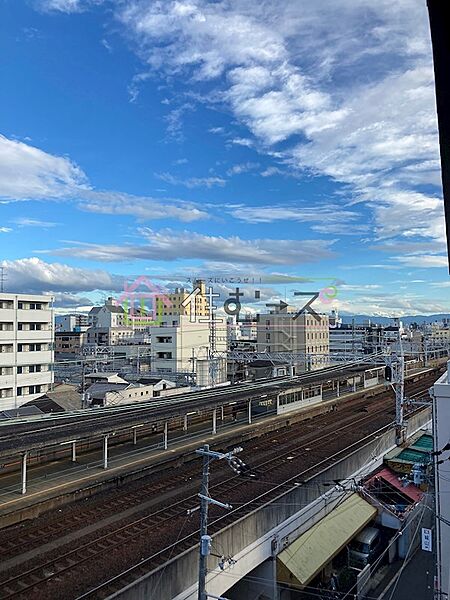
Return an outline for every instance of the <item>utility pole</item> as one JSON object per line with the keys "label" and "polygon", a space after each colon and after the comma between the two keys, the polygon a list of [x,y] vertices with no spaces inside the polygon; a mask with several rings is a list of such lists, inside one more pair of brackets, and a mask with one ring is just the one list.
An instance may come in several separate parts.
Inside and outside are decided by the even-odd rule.
{"label": "utility pole", "polygon": [[[225,459],[233,471],[240,475],[244,474],[250,477],[256,477],[250,471],[249,467],[241,460],[234,455],[243,449],[238,447],[227,453],[223,453],[211,451],[209,445],[206,444],[195,452],[203,457],[203,461],[201,490],[198,495],[200,499],[200,539],[199,562],[198,591],[198,600],[208,600],[208,598],[214,598],[218,600],[227,600],[225,599],[206,593],[207,558],[211,553],[211,538],[208,534],[208,512],[209,504],[214,504],[226,509],[232,509],[231,505],[217,501],[209,496],[209,486],[210,464],[211,460],[218,459]],[[192,509],[189,514],[195,510],[197,509]]]}
{"label": "utility pole", "polygon": [[404,359],[403,353],[397,358],[396,367],[395,389],[396,407],[396,441],[397,445],[403,444],[405,431],[404,426]]}
{"label": "utility pole", "polygon": [[200,515],[200,544],[199,567],[199,571],[198,600],[207,600],[206,585],[207,562],[208,548],[210,539],[207,534],[209,501],[208,503],[209,477],[209,464],[210,460],[209,449],[209,445],[205,444],[203,448],[203,462],[202,477],[200,501],[201,502]]}
{"label": "utility pole", "polygon": [[6,271],[5,267],[1,266],[0,267],[0,291],[3,292],[4,292],[4,285],[6,278]]}
{"label": "utility pole", "polygon": [[403,347],[401,338],[400,321],[396,319],[398,326],[398,334],[399,352],[397,356],[395,356],[394,361],[392,364],[393,370],[393,379],[396,404],[396,419],[395,423],[396,427],[396,441],[397,445],[403,444],[405,431],[404,422],[404,369],[405,365]]}

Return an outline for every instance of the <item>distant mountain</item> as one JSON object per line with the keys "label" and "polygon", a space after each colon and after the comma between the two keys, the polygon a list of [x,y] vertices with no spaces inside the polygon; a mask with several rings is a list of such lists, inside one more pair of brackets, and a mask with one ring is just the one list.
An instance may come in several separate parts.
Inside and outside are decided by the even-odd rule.
{"label": "distant mountain", "polygon": [[[387,325],[393,325],[393,318],[370,315],[338,315],[341,317],[344,324],[351,324],[354,318],[356,324],[361,324],[369,319],[373,324]],[[444,319],[450,320],[450,313],[439,313],[441,314],[408,316],[400,317],[400,321],[405,325],[409,325],[412,323],[424,324],[422,323],[432,323],[436,321],[440,322]]]}

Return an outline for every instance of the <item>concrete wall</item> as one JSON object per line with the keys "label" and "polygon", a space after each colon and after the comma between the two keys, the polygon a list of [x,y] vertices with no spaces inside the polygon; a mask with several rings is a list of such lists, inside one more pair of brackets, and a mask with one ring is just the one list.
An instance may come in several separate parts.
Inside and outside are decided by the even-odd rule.
{"label": "concrete wall", "polygon": [[[448,362],[448,371],[435,384],[433,389],[434,397],[433,401],[434,425],[434,444],[436,452],[442,450],[450,439],[450,361]],[[450,572],[449,567],[450,545],[450,531],[448,526],[439,519],[436,519],[436,537],[438,572],[438,590],[441,591],[443,600],[447,600],[450,596]],[[450,492],[450,480],[448,476],[448,464],[447,460],[450,456],[449,450],[439,456],[439,460],[446,460],[441,465],[435,464],[436,498],[436,513],[446,520],[450,520],[450,504],[448,500]]]}
{"label": "concrete wall", "polygon": [[[214,547],[223,548],[225,553],[232,556],[237,562],[232,568],[221,571],[217,566],[217,557],[210,557],[208,565],[209,574],[207,581],[208,592],[217,596],[223,594],[241,578],[273,556],[274,544],[277,553],[332,510],[344,493],[335,489],[325,494],[323,483],[335,479],[344,479],[367,474],[381,464],[383,455],[395,446],[395,430],[389,430],[354,451],[347,449],[350,454],[343,458],[336,456],[336,462],[329,467],[330,459],[323,461],[322,470],[317,472],[321,465],[314,467],[315,474],[301,473],[301,479],[307,484],[282,493],[275,499],[226,527],[212,538]],[[198,548],[193,547],[110,597],[123,600],[195,600],[197,592]],[[407,429],[409,435],[429,422],[429,410],[424,410],[409,419]],[[303,470],[299,464],[299,474]]]}

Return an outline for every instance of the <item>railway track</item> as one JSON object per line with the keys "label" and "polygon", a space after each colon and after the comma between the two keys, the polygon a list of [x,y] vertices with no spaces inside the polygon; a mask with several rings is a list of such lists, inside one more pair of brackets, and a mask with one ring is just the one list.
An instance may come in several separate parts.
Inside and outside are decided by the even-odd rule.
{"label": "railway track", "polygon": [[[113,589],[122,587],[129,581],[161,564],[174,552],[176,542],[177,553],[191,546],[197,542],[196,518],[186,521],[186,509],[193,508],[197,505],[197,495],[185,492],[198,487],[198,483],[194,478],[181,498],[173,500],[169,506],[155,507],[152,513],[142,516],[124,524],[118,524],[111,531],[97,533],[94,538],[83,541],[74,548],[60,548],[58,555],[29,568],[26,564],[11,576],[0,577],[0,598],[63,598],[67,600],[67,595],[58,595],[57,589],[49,593],[53,583],[56,588],[64,587],[67,574],[72,580],[74,572],[83,575],[85,563],[96,564],[107,556],[116,555],[132,541],[136,545],[140,540],[159,539],[160,549],[137,566],[81,597],[104,598]],[[327,415],[321,424],[328,429],[319,435],[314,431],[304,431],[299,445],[299,427],[292,427],[287,431],[283,431],[281,441],[273,434],[246,446],[247,452],[254,455],[255,451],[261,452],[264,458],[253,462],[252,467],[264,473],[259,480],[249,482],[233,475],[210,486],[214,493],[240,505],[230,514],[219,516],[211,522],[211,531],[214,532],[240,516],[262,501],[267,502],[278,494],[321,465],[321,468],[348,450],[348,444],[327,457],[323,455],[323,450],[331,450],[336,441],[336,434],[357,435],[377,417],[392,402],[391,398],[382,397],[372,401],[370,413],[361,413],[355,419],[355,410],[368,402],[364,399],[342,408],[337,414],[341,422],[336,430],[336,415]],[[426,379],[407,386],[410,395],[426,390]],[[296,460],[306,454],[311,465],[293,475],[293,471],[297,471]],[[187,473],[172,476],[169,486],[185,483]],[[171,532],[186,531],[186,536],[171,541]],[[161,487],[158,492],[167,491],[167,487]],[[37,530],[34,535],[42,534],[46,532]],[[80,514],[78,521],[87,515]],[[94,518],[95,510],[88,518]],[[303,422],[303,429],[309,429]],[[10,551],[15,544],[9,544]],[[309,425],[314,426],[315,418]],[[216,472],[217,477],[223,474]]]}
{"label": "railway track", "polygon": [[[21,525],[2,532],[3,539],[0,548],[0,560],[5,561],[19,549],[25,547],[29,549],[55,539],[59,533],[66,533],[78,528],[81,523],[94,522],[121,511],[122,509],[137,506],[151,495],[155,496],[164,494],[177,489],[179,482],[183,480],[186,488],[186,480],[198,476],[198,464],[189,464],[178,467],[176,475],[168,476],[167,472],[151,474],[145,478],[144,484],[140,483],[138,488],[127,491],[121,490],[119,499],[116,493],[105,499],[103,495],[96,506],[61,515],[63,517],[45,526],[38,525],[34,527],[27,524],[24,532]],[[315,438],[316,419],[312,425],[304,422],[283,432],[283,443],[288,443],[291,439],[298,441],[298,429],[302,430],[302,437],[309,440]],[[346,402],[339,411],[340,418],[353,420],[353,411],[367,404],[367,400],[362,398]],[[266,455],[270,452],[277,454],[279,450],[275,445],[271,448],[264,442],[266,435],[261,442],[259,438],[246,442],[246,451],[250,454],[260,451],[261,444]],[[305,434],[310,428],[314,431]]]}

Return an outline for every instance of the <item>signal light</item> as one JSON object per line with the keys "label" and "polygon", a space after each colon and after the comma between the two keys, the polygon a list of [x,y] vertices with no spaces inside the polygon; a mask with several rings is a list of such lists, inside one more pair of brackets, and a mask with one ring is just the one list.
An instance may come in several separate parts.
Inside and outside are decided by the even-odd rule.
{"label": "signal light", "polygon": [[392,380],[392,369],[390,366],[386,366],[385,369],[385,380],[391,382]]}

